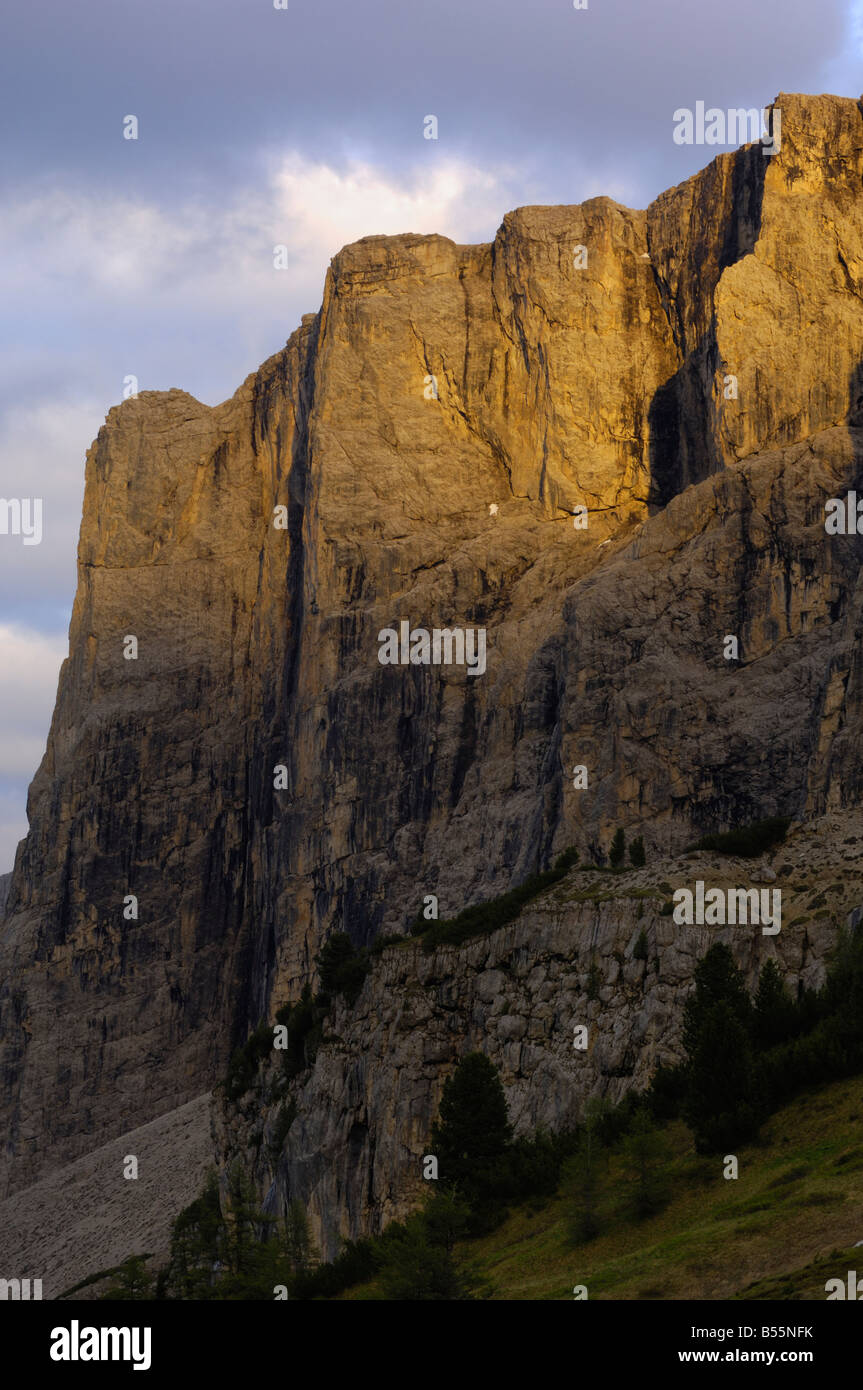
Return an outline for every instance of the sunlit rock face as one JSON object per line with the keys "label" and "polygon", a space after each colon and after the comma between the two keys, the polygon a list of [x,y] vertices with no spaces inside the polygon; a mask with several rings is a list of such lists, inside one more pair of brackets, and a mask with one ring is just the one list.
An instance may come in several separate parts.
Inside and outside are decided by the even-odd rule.
{"label": "sunlit rock face", "polygon": [[[725,156],[639,213],[601,197],[575,207],[523,208],[507,215],[493,244],[466,247],[436,236],[368,237],[334,257],[320,309],[225,404],[209,409],[181,391],[145,392],[111,411],[88,456],[77,595],[47,752],[29,791],[30,833],[19,850],[0,931],[0,1191],[23,1187],[39,1173],[192,1100],[223,1076],[227,1056],[252,1024],[298,994],[329,931],[346,929],[357,942],[406,927],[426,893],[438,895],[442,915],[504,890],[571,844],[598,854],[617,825],[644,837],[649,852],[680,850],[697,832],[776,813],[800,817],[839,810],[860,800],[860,537],[825,534],[824,501],[863,484],[860,368],[863,322],[863,121],[856,101],[781,95],[782,149],[768,158],[758,145]],[[380,663],[380,633],[407,620],[413,629],[484,629],[487,666]]]}

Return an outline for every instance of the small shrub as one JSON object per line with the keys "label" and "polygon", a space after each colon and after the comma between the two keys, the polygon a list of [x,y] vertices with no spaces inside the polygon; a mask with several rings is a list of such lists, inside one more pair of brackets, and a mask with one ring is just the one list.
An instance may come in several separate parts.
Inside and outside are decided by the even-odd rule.
{"label": "small shrub", "polygon": [[273,1045],[273,1029],[264,1021],[258,1025],[245,1044],[235,1050],[230,1060],[225,1081],[225,1088],[228,1099],[234,1103],[251,1089],[254,1084],[260,1063],[269,1053]]}
{"label": "small shrub", "polygon": [[379,956],[387,947],[400,944],[406,939],[403,935],[397,934],[388,934],[377,937],[369,948],[369,954],[373,956]]}
{"label": "small shrub", "polygon": [[559,856],[552,869],[530,875],[524,882],[496,899],[468,907],[454,918],[424,923],[420,929],[423,937],[423,951],[430,954],[440,945],[460,945],[473,938],[493,931],[514,921],[528,902],[561,880],[578,859],[576,849],[568,849]]}
{"label": "small shrub", "polygon": [[709,850],[732,856],[757,858],[775,845],[784,841],[791,821],[791,817],[772,817],[724,832],[705,835],[691,846],[689,850]]}
{"label": "small shrub", "polygon": [[667,1067],[659,1063],[647,1092],[647,1100],[651,1113],[657,1120],[665,1121],[677,1118],[681,1113],[686,1094],[687,1084],[686,1066],[682,1065]]}
{"label": "small shrub", "polygon": [[367,950],[357,951],[347,934],[335,933],[325,943],[316,959],[321,981],[323,995],[343,994],[352,1005],[358,996],[371,966]]}

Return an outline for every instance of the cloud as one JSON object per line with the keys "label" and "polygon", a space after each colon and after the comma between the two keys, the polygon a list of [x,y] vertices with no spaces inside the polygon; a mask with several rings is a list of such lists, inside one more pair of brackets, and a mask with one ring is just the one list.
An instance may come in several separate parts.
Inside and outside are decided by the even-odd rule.
{"label": "cloud", "polygon": [[0,534],[0,622],[15,620],[55,632],[67,626],[76,580],[76,551],[83,499],[85,453],[103,421],[105,408],[94,400],[71,400],[54,397],[49,389],[37,399],[11,403],[0,418],[0,495],[6,498],[42,498],[43,536],[40,545],[25,546],[20,537]]}
{"label": "cloud", "polygon": [[4,623],[0,625],[0,705],[5,713],[0,732],[0,766],[5,777],[32,777],[44,753],[57,687],[60,666],[68,651],[68,644],[65,638],[47,636],[40,632]]}
{"label": "cloud", "polygon": [[0,782],[0,874],[4,874],[13,869],[16,849],[19,842],[27,833],[27,823],[24,808],[26,801],[26,789],[17,785]]}
{"label": "cloud", "polygon": [[355,160],[339,165],[310,161],[296,152],[269,161],[261,182],[234,190],[232,197],[215,202],[196,199],[166,207],[127,197],[89,195],[70,189],[30,190],[5,209],[0,236],[0,248],[11,271],[10,286],[17,299],[62,313],[69,300],[93,303],[93,295],[130,308],[156,292],[174,312],[193,305],[211,306],[216,291],[220,307],[259,305],[274,293],[273,245],[286,243],[309,304],[319,304],[325,265],[344,244],[370,234],[393,234],[405,231],[438,232],[462,241],[492,238],[519,181],[511,169],[490,171],[458,159],[431,159],[408,170],[404,176],[389,175],[371,163]]}
{"label": "cloud", "polygon": [[27,830],[25,810],[26,789],[44,754],[56,693],[60,666],[67,653],[67,640],[6,623],[0,623],[0,787],[0,873],[12,867],[16,846]]}
{"label": "cloud", "polygon": [[[10,269],[5,310],[16,355],[36,360],[49,332],[52,358],[65,351],[65,369],[79,381],[83,362],[90,365],[89,397],[105,392],[103,409],[121,398],[124,376],[134,373],[142,390],[181,386],[212,405],[232,393],[249,372],[284,343],[303,315],[319,308],[328,261],[347,243],[372,233],[438,232],[459,241],[489,240],[526,181],[511,167],[484,168],[430,149],[401,172],[388,172],[366,160],[314,161],[294,152],[259,155],[257,175],[225,196],[222,188],[176,201],[82,191],[78,188],[30,186],[8,201],[0,227],[0,254]],[[288,270],[274,268],[274,246],[288,247]]]}
{"label": "cloud", "polygon": [[863,0],[850,0],[846,14],[844,39],[835,55],[824,65],[824,90],[858,95],[861,89],[860,64],[863,57]]}
{"label": "cloud", "polygon": [[297,248],[304,259],[327,247],[335,249],[369,234],[396,234],[400,232],[439,233],[460,242],[491,240],[522,179],[509,167],[490,172],[458,159],[433,160],[431,151],[428,164],[413,167],[406,178],[393,178],[371,163],[355,161],[340,169],[327,164],[315,164],[294,153],[281,161],[272,175],[279,221],[290,228]]}
{"label": "cloud", "polygon": [[[148,0],[145,22],[111,0],[88,0],[86,7],[48,2],[8,7],[1,61],[0,105],[16,138],[5,145],[2,177],[20,180],[34,167],[74,176],[75,186],[146,187],[179,202],[190,187],[235,188],[266,141],[276,138],[320,161],[373,149],[376,162],[389,167],[423,149],[423,115],[439,116],[442,153],[464,157],[481,169],[515,157],[536,173],[545,186],[537,202],[579,201],[585,194],[569,168],[573,149],[603,180],[630,171],[650,198],[693,171],[685,153],[671,142],[670,113],[699,99],[723,108],[769,102],[778,91],[824,91],[824,67],[844,51],[849,0],[783,0],[782,5],[726,0],[719,9],[685,0],[646,4],[630,0],[597,0],[579,12],[569,0],[438,0],[431,6],[384,0],[349,6],[344,0],[293,0],[288,10],[230,0],[181,5],[165,0]],[[123,114],[140,117],[140,141],[122,139]],[[855,95],[855,68],[845,65]]]}

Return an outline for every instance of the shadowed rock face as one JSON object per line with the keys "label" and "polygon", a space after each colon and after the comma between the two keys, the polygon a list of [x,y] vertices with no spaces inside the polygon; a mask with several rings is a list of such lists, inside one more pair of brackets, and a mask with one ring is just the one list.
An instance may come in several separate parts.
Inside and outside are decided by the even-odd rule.
{"label": "shadowed rock face", "polygon": [[[328,931],[346,929],[358,942],[405,925],[426,892],[439,895],[442,915],[503,890],[566,846],[602,847],[617,823],[643,835],[650,850],[678,848],[699,831],[772,813],[817,814],[860,799],[860,539],[825,535],[823,501],[863,483],[858,405],[863,325],[863,123],[858,102],[782,95],[782,153],[767,159],[757,146],[720,159],[640,213],[601,198],[570,208],[524,208],[506,216],[493,245],[463,247],[437,236],[368,237],[334,257],[320,310],[227,402],[211,410],[180,391],[144,394],[112,410],[89,453],[76,600],[47,753],[30,789],[30,834],[20,847],[0,936],[0,1112],[6,1144],[0,1191],[191,1100],[215,1081],[247,1025],[297,994]],[[419,627],[485,626],[488,669],[379,665],[378,632],[404,619]],[[739,637],[740,662],[722,658],[727,633]],[[573,790],[573,765],[589,767],[589,789]],[[590,508],[588,530],[573,528],[574,506]],[[138,637],[138,660],[123,659],[125,636]],[[128,894],[138,898],[138,919],[123,917]],[[737,376],[738,398],[724,398],[726,376]]]}
{"label": "shadowed rock face", "polygon": [[0,920],[3,917],[10,887],[12,877],[11,873],[0,875]]}
{"label": "shadowed rock face", "polygon": [[[465,1052],[481,1049],[498,1068],[516,1134],[572,1128],[582,1119],[585,1099],[598,1093],[613,1101],[648,1084],[658,1062],[674,1065],[683,1059],[681,1036],[684,1006],[698,961],[717,939],[729,945],[753,994],[765,959],[777,962],[790,990],[821,987],[839,921],[859,898],[863,819],[860,810],[837,812],[792,831],[768,864],[701,852],[613,875],[575,869],[560,885],[529,905],[515,923],[458,947],[444,946],[427,955],[416,941],[383,950],[354,1005],[336,1000],[313,1066],[285,1087],[281,1052],[271,1051],[243,1099],[218,1111],[218,1139],[226,1164],[238,1157],[254,1174],[267,1210],[279,1217],[290,1199],[303,1201],[326,1259],[338,1255],[341,1239],[376,1233],[417,1206],[428,1186],[420,1177],[445,1079]],[[669,883],[691,887],[698,878],[715,888],[755,884],[781,885],[782,931],[770,937],[754,926],[681,928],[661,908]],[[827,884],[831,911],[807,906],[824,900],[812,887]],[[588,1027],[587,1048],[574,1048],[576,1023]],[[278,1128],[289,1103],[295,1112],[286,1137]]]}

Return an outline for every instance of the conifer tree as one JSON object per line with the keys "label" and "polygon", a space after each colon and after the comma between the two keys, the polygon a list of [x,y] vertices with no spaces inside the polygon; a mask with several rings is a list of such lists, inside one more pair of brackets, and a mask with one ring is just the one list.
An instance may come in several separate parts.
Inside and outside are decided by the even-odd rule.
{"label": "conifer tree", "polygon": [[696,966],[694,974],[695,989],[684,1004],[683,1019],[683,1044],[689,1057],[694,1052],[699,1030],[708,1011],[713,1005],[722,1002],[727,1003],[732,1012],[748,1033],[752,1023],[752,1008],[741,971],[737,967],[729,947],[723,943],[715,943]]}
{"label": "conifer tree", "polygon": [[646,856],[644,847],[643,838],[640,836],[633,840],[630,846],[629,853],[630,861],[633,867],[638,868],[643,867],[646,862]]}
{"label": "conifer tree", "polygon": [[645,1218],[661,1210],[668,1200],[667,1166],[670,1159],[670,1149],[665,1137],[652,1120],[647,1110],[642,1107],[637,1111],[630,1130],[624,1142],[624,1158],[633,1191],[631,1202],[632,1210],[637,1218]]}
{"label": "conifer tree", "polygon": [[687,1056],[687,1089],[683,1115],[695,1135],[696,1147],[700,1152],[714,1151],[751,1138],[757,1133],[761,1107],[752,1043],[753,1011],[742,976],[727,946],[717,942],[706,954],[695,970],[696,989],[684,1007],[683,1041]]}
{"label": "conifer tree", "polygon": [[430,1243],[420,1222],[410,1222],[401,1234],[390,1242],[385,1263],[379,1279],[387,1301],[460,1301],[472,1298],[471,1286],[472,1282],[459,1267],[451,1251],[444,1246]]}
{"label": "conifer tree", "polygon": [[444,1085],[438,1119],[432,1131],[432,1150],[438,1156],[441,1181],[447,1187],[457,1186],[469,1201],[493,1163],[504,1154],[512,1138],[503,1088],[494,1065],[483,1053],[475,1052],[465,1056]]}
{"label": "conifer tree", "polygon": [[347,933],[334,933],[326,942],[315,960],[319,970],[322,991],[326,995],[345,994],[350,1002],[354,1002],[362,986],[368,967],[366,954],[357,952]]}
{"label": "conifer tree", "polygon": [[608,1103],[602,1098],[594,1097],[587,1103],[574,1157],[566,1166],[566,1176],[573,1180],[573,1194],[571,1204],[570,1234],[575,1243],[588,1242],[599,1233],[600,1227],[598,1208],[602,1194],[603,1180],[600,1166],[604,1150],[602,1139],[602,1123],[608,1112]]}
{"label": "conifer tree", "polygon": [[714,1152],[756,1136],[759,1117],[756,1077],[750,1036],[729,1004],[722,1001],[710,1006],[701,1023],[694,1050],[690,1058],[687,1095],[683,1115],[692,1129],[698,1152]]}
{"label": "conifer tree", "polygon": [[225,1228],[221,1212],[217,1176],[212,1169],[208,1174],[202,1194],[179,1213],[172,1226],[169,1264],[160,1274],[160,1286],[170,1299],[205,1300],[213,1297],[213,1287],[222,1264]]}
{"label": "conifer tree", "polygon": [[305,1274],[319,1263],[319,1257],[310,1233],[308,1216],[302,1201],[293,1198],[286,1209],[283,1238],[285,1255],[294,1274]]}
{"label": "conifer tree", "polygon": [[769,1048],[787,1039],[793,1030],[795,1010],[794,1005],[786,989],[775,960],[768,959],[761,969],[754,1005],[754,1032],[756,1041],[761,1048]]}
{"label": "conifer tree", "polygon": [[626,847],[624,832],[622,828],[618,828],[615,832],[609,852],[609,862],[612,868],[618,868],[624,861]]}

